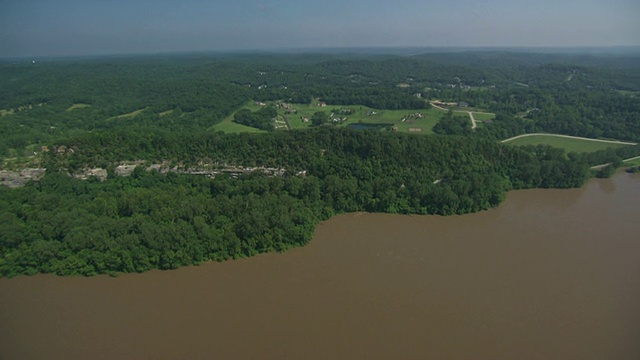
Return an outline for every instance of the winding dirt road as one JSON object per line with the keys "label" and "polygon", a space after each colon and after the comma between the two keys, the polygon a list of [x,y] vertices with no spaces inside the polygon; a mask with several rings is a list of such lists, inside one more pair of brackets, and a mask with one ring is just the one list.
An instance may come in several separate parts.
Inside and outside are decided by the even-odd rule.
{"label": "winding dirt road", "polygon": [[470,118],[472,125],[472,129],[473,129],[477,128],[477,124],[475,119],[473,115],[473,112],[469,111],[468,114]]}

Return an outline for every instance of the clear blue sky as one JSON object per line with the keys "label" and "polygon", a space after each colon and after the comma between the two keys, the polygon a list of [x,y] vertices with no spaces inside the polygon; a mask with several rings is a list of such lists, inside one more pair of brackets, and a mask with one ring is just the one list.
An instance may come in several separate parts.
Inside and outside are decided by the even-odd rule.
{"label": "clear blue sky", "polygon": [[0,57],[27,56],[48,56],[195,51],[240,50],[319,47],[422,46],[603,46],[640,45],[640,0],[395,0],[187,0],[178,1],[158,0],[0,0]]}

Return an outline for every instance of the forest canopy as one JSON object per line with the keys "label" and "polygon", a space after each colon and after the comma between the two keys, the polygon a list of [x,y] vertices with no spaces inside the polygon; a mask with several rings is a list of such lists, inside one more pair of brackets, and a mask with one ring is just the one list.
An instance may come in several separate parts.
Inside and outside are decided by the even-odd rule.
{"label": "forest canopy", "polygon": [[[47,169],[43,178],[14,189],[0,187],[0,276],[43,273],[88,275],[166,269],[287,249],[310,242],[317,223],[339,213],[358,211],[412,214],[463,214],[498,206],[510,189],[578,187],[592,174],[591,165],[610,164],[597,172],[604,177],[624,159],[640,155],[640,146],[628,146],[586,153],[570,153],[548,146],[510,146],[499,141],[523,133],[544,132],[632,141],[640,141],[640,64],[637,58],[474,52],[407,56],[319,55],[207,55],[60,60],[36,63],[0,61],[0,155],[2,177],[32,168]],[[334,110],[323,105],[355,105],[384,110],[403,110],[418,117],[436,101],[457,106],[439,116],[430,136],[394,132],[391,126],[376,131],[359,131],[340,126],[323,126],[333,122]],[[293,129],[281,111],[293,111],[286,103],[305,104],[314,109],[305,130]],[[225,133],[212,130],[226,119],[234,126],[267,130],[261,133]],[[489,115],[474,128],[465,113],[479,109]],[[138,166],[126,177],[116,171],[121,165]]]}
{"label": "forest canopy", "polygon": [[[0,274],[4,276],[52,272],[62,275],[145,271],[153,268],[170,269],[179,266],[252,255],[267,251],[278,251],[308,243],[318,222],[338,213],[360,211],[417,214],[460,214],[482,210],[498,205],[509,189],[537,187],[579,187],[588,177],[588,164],[583,161],[569,161],[562,151],[547,147],[528,148],[512,147],[479,138],[449,137],[428,137],[328,128],[308,131],[241,135],[210,134],[190,137],[170,135],[133,139],[128,142],[115,139],[84,138],[75,141],[78,151],[62,156],[51,154],[48,174],[41,180],[19,189],[0,188],[0,216],[3,220],[0,235]],[[106,181],[74,179],[59,172],[73,162],[92,161],[99,152],[108,163],[120,158],[120,152],[151,159],[186,158],[196,164],[204,157],[255,166],[262,165],[285,167],[284,176],[268,176],[257,172],[235,178],[223,174],[211,179],[196,175],[162,174],[139,167],[128,177],[112,175]]]}

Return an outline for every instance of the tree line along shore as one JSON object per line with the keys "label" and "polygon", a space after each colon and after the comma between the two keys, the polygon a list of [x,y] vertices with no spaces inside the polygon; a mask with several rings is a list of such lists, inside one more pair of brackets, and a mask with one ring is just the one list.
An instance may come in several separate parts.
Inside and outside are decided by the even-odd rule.
{"label": "tree line along shore", "polygon": [[[0,186],[0,276],[43,273],[92,275],[165,269],[286,249],[309,242],[317,223],[339,213],[359,211],[413,214],[463,214],[498,206],[508,190],[530,188],[564,188],[581,186],[591,175],[608,176],[626,160],[640,155],[638,126],[640,79],[638,68],[625,62],[595,58],[532,57],[523,53],[477,65],[474,54],[400,57],[324,57],[312,55],[158,57],[18,63],[0,62],[0,118],[0,158],[4,175],[29,168],[46,169],[34,180],[15,190]],[[630,143],[588,148],[583,144],[552,144],[574,148],[569,151],[535,142],[518,146],[500,141],[519,135],[539,132],[619,140]],[[447,111],[430,108],[433,98],[449,105]],[[348,124],[377,124],[368,131],[349,128]],[[131,167],[125,175],[117,169],[124,164]],[[470,119],[468,112],[487,113]]]}

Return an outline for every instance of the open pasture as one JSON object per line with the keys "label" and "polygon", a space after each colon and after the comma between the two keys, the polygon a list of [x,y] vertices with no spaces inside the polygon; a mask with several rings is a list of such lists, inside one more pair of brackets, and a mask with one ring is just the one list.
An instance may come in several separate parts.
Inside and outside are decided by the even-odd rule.
{"label": "open pasture", "polygon": [[540,135],[534,135],[522,137],[505,142],[512,145],[547,145],[565,149],[566,152],[594,152],[600,150],[604,150],[608,148],[616,148],[628,145],[595,140],[596,139],[586,139],[562,137],[550,135],[538,134]]}

